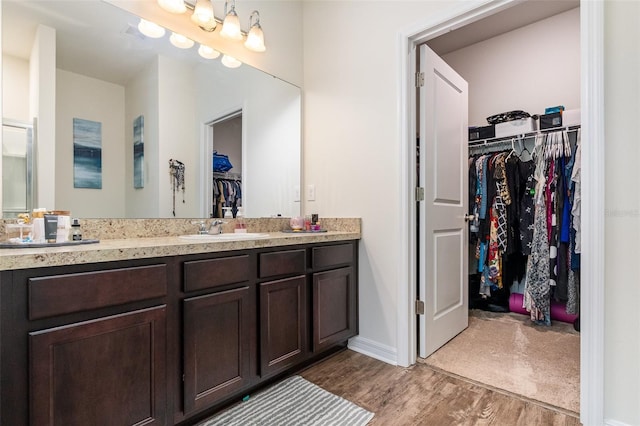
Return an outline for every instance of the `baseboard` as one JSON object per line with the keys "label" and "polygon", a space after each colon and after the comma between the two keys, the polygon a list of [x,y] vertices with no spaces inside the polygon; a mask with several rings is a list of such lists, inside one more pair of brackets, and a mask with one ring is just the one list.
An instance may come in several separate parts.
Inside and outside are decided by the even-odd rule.
{"label": "baseboard", "polygon": [[360,336],[357,336],[349,339],[348,348],[354,351],[371,357],[392,365],[397,365],[397,353],[396,348],[378,343],[372,340],[364,338]]}
{"label": "baseboard", "polygon": [[619,421],[611,419],[605,419],[605,423],[604,421],[605,426],[631,426],[633,425],[629,424]]}

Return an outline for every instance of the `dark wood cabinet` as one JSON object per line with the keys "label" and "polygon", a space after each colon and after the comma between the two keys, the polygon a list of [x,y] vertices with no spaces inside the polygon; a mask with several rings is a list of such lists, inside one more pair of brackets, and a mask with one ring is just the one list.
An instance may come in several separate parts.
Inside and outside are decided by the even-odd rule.
{"label": "dark wood cabinet", "polygon": [[22,426],[71,425],[189,425],[271,380],[275,380],[346,346],[347,340],[357,333],[357,240],[328,243],[300,244],[158,258],[0,271],[0,425]]}
{"label": "dark wood cabinet", "polygon": [[305,275],[262,283],[259,286],[260,336],[260,373],[262,377],[268,376],[290,367],[303,360],[307,354],[307,318],[308,314],[307,305],[307,280]]}
{"label": "dark wood cabinet", "polygon": [[30,423],[35,426],[56,425],[164,425],[166,417],[165,306],[125,313],[104,318],[29,333],[30,355]]}
{"label": "dark wood cabinet", "polygon": [[246,386],[250,382],[251,368],[252,340],[255,321],[255,297],[247,285],[239,288],[196,297],[184,299],[184,355],[184,403],[185,413],[206,408],[222,398]]}
{"label": "dark wood cabinet", "polygon": [[347,267],[313,274],[312,295],[313,317],[313,351],[317,352],[356,335],[357,331],[357,288],[353,268]]}

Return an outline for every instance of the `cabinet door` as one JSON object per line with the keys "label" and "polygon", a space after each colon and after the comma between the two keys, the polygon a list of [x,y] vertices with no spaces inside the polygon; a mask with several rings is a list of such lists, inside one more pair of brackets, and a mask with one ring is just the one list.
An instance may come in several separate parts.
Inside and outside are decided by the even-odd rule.
{"label": "cabinet door", "polygon": [[37,332],[30,333],[30,386],[31,426],[55,425],[164,425],[166,412],[165,327],[165,305],[159,307],[131,312]]}
{"label": "cabinet door", "polygon": [[357,334],[357,288],[352,268],[349,267],[313,274],[313,352],[320,351],[336,343],[341,342]]}
{"label": "cabinet door", "polygon": [[250,343],[255,335],[255,296],[251,297],[248,286],[236,289],[192,298],[184,299],[184,405],[185,413],[212,405],[220,398],[238,390],[249,382],[251,355],[255,350],[255,346]]}
{"label": "cabinet door", "polygon": [[307,354],[307,324],[306,279],[304,275],[287,279],[262,283],[260,285],[260,329],[261,375],[266,376],[287,368],[304,359]]}

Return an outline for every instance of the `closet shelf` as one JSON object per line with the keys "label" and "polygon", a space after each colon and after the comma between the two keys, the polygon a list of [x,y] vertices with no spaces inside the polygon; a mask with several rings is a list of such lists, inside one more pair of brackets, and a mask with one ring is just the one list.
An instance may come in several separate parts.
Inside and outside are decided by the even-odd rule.
{"label": "closet shelf", "polygon": [[487,146],[491,144],[495,144],[502,143],[511,142],[512,139],[518,140],[519,139],[525,139],[553,132],[561,131],[574,132],[578,131],[581,127],[580,125],[572,125],[574,126],[553,127],[555,128],[543,129],[521,134],[504,137],[498,137],[483,139],[476,140],[467,142],[469,147],[476,147]]}
{"label": "closet shelf", "polygon": [[242,174],[241,173],[227,172],[213,172],[213,178],[225,179],[240,180],[241,180],[242,176]]}

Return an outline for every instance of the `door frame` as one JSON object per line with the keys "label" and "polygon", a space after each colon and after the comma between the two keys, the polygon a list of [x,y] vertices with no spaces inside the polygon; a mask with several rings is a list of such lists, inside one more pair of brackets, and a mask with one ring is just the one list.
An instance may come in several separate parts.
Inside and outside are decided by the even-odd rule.
{"label": "door frame", "polygon": [[[604,249],[604,153],[604,51],[604,1],[580,1],[582,159],[582,244],[583,250],[581,268],[581,320],[580,420],[584,424],[602,424],[604,420],[604,285],[605,280]],[[523,0],[479,0],[473,3],[459,3],[430,18],[398,31],[397,43],[398,111],[400,138],[400,168],[399,191],[401,198],[399,232],[401,243],[399,258],[408,260],[398,267],[397,341],[397,365],[408,366],[415,363],[417,354],[417,331],[415,315],[416,285],[416,250],[417,244],[416,229],[415,188],[417,184],[415,173],[416,96],[414,84],[415,52],[418,45],[449,31],[481,19],[517,4]]]}
{"label": "door frame", "polygon": [[[200,155],[201,161],[199,177],[199,194],[205,193],[201,199],[206,200],[200,203],[200,217],[209,218],[211,213],[209,209],[212,203],[213,197],[212,191],[213,181],[212,161],[214,133],[212,128],[216,123],[233,118],[246,113],[246,105],[242,104],[223,110],[210,119],[201,124]],[[246,153],[246,127],[245,120],[242,121],[242,152]],[[246,170],[245,166],[246,156],[242,155],[242,170]]]}

